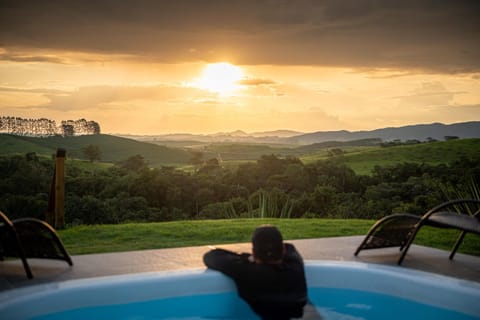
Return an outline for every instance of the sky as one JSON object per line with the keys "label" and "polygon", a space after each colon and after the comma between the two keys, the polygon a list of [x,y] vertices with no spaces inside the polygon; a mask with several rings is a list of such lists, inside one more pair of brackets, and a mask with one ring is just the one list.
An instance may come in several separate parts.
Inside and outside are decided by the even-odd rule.
{"label": "sky", "polygon": [[0,0],[0,116],[52,119],[58,121],[84,119],[98,121],[103,133],[120,134],[214,133],[235,131],[258,132],[283,129],[304,132],[346,130],[353,131],[439,122],[446,124],[480,120],[480,1],[452,0],[401,0],[294,0],[177,0],[173,1],[127,0]]}

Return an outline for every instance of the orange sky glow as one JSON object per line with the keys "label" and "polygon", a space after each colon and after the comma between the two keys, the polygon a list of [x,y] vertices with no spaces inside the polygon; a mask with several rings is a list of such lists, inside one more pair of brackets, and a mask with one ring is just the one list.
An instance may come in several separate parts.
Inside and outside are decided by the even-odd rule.
{"label": "orange sky glow", "polygon": [[397,2],[353,1],[205,1],[181,0],[169,3],[139,0],[135,2],[121,1],[84,1],[2,1],[0,8],[0,116],[62,120],[83,118],[96,121],[101,125],[102,133],[125,134],[208,133],[239,130],[254,132],[286,129],[304,132],[341,130],[354,131],[435,122],[450,123],[480,120],[480,4],[474,1],[401,1]]}

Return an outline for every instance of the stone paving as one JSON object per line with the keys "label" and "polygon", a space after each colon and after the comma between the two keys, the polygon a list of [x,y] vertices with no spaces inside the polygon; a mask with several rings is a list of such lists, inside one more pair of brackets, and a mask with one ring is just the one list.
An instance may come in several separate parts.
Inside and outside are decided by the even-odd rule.
{"label": "stone paving", "polygon": [[[14,260],[0,261],[0,300],[1,293],[11,289],[40,284],[76,279],[125,274],[204,268],[202,257],[205,252],[209,250],[209,246],[189,247],[100,254],[77,255],[72,257],[74,265],[70,267],[63,261],[36,259],[28,260],[34,275],[34,279],[27,279],[20,260]],[[356,258],[353,253],[362,240],[363,236],[342,237],[286,241],[294,244],[302,255],[306,263],[312,260],[343,261],[353,261],[361,263],[370,263],[396,266],[396,262],[399,256],[398,248],[379,249],[362,251]],[[403,263],[399,268],[407,268],[440,274],[457,278],[480,282],[480,257],[473,256],[457,253],[454,260],[449,260],[447,251],[414,245],[410,249]],[[250,243],[239,243],[226,245],[212,244],[213,245],[235,251],[250,251],[251,247]]]}

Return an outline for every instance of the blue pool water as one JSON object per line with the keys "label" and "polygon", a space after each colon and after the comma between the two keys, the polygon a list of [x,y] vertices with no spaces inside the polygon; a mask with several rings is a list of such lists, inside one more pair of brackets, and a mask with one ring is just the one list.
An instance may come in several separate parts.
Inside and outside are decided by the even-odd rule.
{"label": "blue pool water", "polygon": [[[237,296],[233,281],[217,272],[209,270],[190,270],[181,272],[161,272],[67,281],[0,292],[0,319],[19,320],[115,319],[120,320],[186,319],[258,319],[246,303]],[[335,262],[316,262],[309,261],[306,265],[307,282],[311,304],[308,310],[309,319],[319,319],[311,316],[318,312],[324,320],[444,319],[453,320],[480,319],[480,283],[468,281],[400,268],[357,263]]]}
{"label": "blue pool water", "polygon": [[447,309],[424,304],[409,300],[383,294],[371,293],[362,291],[327,288],[311,288],[309,294],[311,301],[320,309],[319,313],[323,315],[325,319],[367,319],[378,320],[433,319],[464,320],[471,319],[478,319],[478,317]]}
{"label": "blue pool water", "polygon": [[[228,293],[190,296],[124,304],[87,307],[33,317],[32,320],[62,320],[107,319],[126,320],[130,319],[141,320],[166,319],[219,319],[219,314],[228,315],[229,319],[259,319],[243,301],[237,298],[236,293]],[[390,320],[425,319],[469,320],[478,318],[458,312],[385,295],[352,290],[328,288],[310,288],[309,293],[310,300],[315,306],[319,314],[326,319],[369,319],[382,320],[387,318]],[[233,305],[231,301],[237,301]]]}
{"label": "blue pool water", "polygon": [[[101,306],[87,307],[34,317],[31,320],[83,320],[87,319],[92,320],[106,319],[125,320],[129,319],[142,320],[165,319],[217,319],[222,314],[235,317],[237,319],[258,319],[246,304],[238,298],[235,292],[227,293],[203,295],[169,298],[157,300],[133,303]],[[232,304],[232,300],[237,302]]]}

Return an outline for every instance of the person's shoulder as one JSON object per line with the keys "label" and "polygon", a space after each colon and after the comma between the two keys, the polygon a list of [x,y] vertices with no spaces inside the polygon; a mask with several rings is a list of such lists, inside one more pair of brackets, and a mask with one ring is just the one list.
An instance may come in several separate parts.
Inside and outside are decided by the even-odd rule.
{"label": "person's shoulder", "polygon": [[284,259],[287,261],[297,261],[301,263],[303,263],[303,260],[300,254],[297,250],[293,244],[289,243],[285,243],[285,254]]}
{"label": "person's shoulder", "polygon": [[296,247],[293,244],[289,243],[284,243],[285,247],[287,251],[297,251]]}

